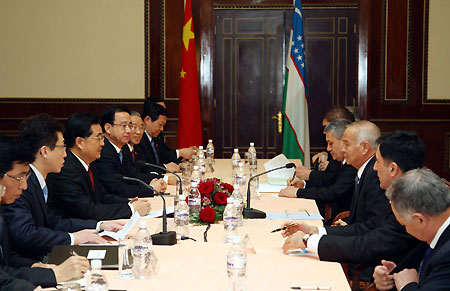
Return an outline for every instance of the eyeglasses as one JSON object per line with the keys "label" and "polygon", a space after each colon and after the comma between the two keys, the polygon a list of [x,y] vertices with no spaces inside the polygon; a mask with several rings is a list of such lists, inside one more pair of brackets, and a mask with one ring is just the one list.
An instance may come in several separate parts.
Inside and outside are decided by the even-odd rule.
{"label": "eyeglasses", "polygon": [[8,174],[5,173],[3,176],[5,177],[9,177],[14,179],[18,181],[19,182],[26,181],[29,177],[31,174],[31,172],[29,172],[25,175],[21,176],[12,176]]}
{"label": "eyeglasses", "polygon": [[113,126],[119,126],[122,130],[126,130],[126,128],[131,129],[132,125],[131,124],[127,124],[123,123],[121,124],[113,124]]}
{"label": "eyeglasses", "polygon": [[130,127],[131,131],[132,130],[140,129],[138,130],[143,131],[145,127],[144,126],[144,125],[137,126],[136,124],[132,124]]}
{"label": "eyeglasses", "polygon": [[85,138],[92,139],[99,141],[104,141],[105,134],[104,133],[98,136],[93,137],[89,136],[91,137],[87,137]]}
{"label": "eyeglasses", "polygon": [[62,149],[66,150],[67,146],[65,145],[54,145],[54,147],[64,148]]}

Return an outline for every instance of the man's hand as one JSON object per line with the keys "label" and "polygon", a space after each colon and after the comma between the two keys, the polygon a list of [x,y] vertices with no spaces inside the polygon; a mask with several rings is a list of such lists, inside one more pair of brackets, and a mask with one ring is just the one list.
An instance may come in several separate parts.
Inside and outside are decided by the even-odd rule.
{"label": "man's hand", "polygon": [[71,234],[74,236],[74,244],[77,245],[87,243],[94,243],[103,244],[107,243],[107,241],[101,237],[97,235],[97,231],[95,230],[90,229],[87,229],[76,232]]}
{"label": "man's hand", "polygon": [[296,177],[297,177],[303,180],[309,180],[309,176],[312,170],[308,169],[302,165],[298,165],[296,168]]}
{"label": "man's hand", "polygon": [[167,187],[167,185],[165,181],[161,178],[162,179],[158,179],[154,178],[150,183],[151,186],[157,191],[161,193],[164,193]]}
{"label": "man's hand", "polygon": [[375,267],[373,275],[377,290],[389,290],[393,288],[394,286],[394,279],[393,275],[390,275],[390,273],[396,266],[396,264],[390,261],[387,261],[383,260],[381,261],[382,265]]}
{"label": "man's hand", "polygon": [[[318,228],[316,227],[301,223],[297,223],[297,225],[289,227],[282,231],[282,236],[285,237],[292,235],[297,232],[301,232],[304,234],[318,234]],[[290,222],[283,224],[282,228],[288,225],[292,225],[293,223],[291,222]]]}
{"label": "man's hand", "polygon": [[334,224],[334,226],[347,226],[348,224],[344,221],[342,219],[338,219]]}
{"label": "man's hand", "polygon": [[185,159],[190,160],[193,154],[194,154],[194,150],[195,148],[193,145],[192,147],[186,148],[178,149],[179,156],[184,158]]}
{"label": "man's hand", "polygon": [[303,238],[305,234],[302,232],[298,232],[288,237],[284,243],[282,247],[284,253],[291,249],[305,248],[306,247],[303,242]]}
{"label": "man's hand", "polygon": [[100,225],[100,230],[104,230],[116,232],[120,230],[125,226],[127,222],[124,220],[111,220],[107,221],[102,221]]}
{"label": "man's hand", "polygon": [[134,208],[134,210],[138,212],[140,216],[144,216],[148,214],[150,212],[151,208],[151,204],[149,202],[143,201],[138,201],[140,200],[131,202]]}
{"label": "man's hand", "polygon": [[329,161],[321,161],[320,164],[320,169],[321,171],[325,171],[329,163]]}
{"label": "man's hand", "polygon": [[176,185],[178,181],[178,178],[171,174],[168,177],[168,183],[166,184],[171,185]]}
{"label": "man's hand", "polygon": [[296,194],[297,192],[297,188],[292,186],[288,186],[280,191],[278,195],[280,197],[297,198]]}
{"label": "man's hand", "polygon": [[77,279],[82,278],[89,268],[89,262],[86,257],[80,256],[71,256],[59,265],[52,268],[55,274],[56,280],[58,282],[63,282]]}
{"label": "man's hand", "polygon": [[180,166],[173,162],[171,162],[165,165],[167,169],[173,172],[178,173],[180,172]]}
{"label": "man's hand", "polygon": [[417,269],[405,269],[393,275],[393,276],[397,290],[400,290],[405,286],[410,283],[414,282],[419,283],[418,274],[416,270]]}
{"label": "man's hand", "polygon": [[287,180],[287,185],[290,186],[294,186],[294,187],[303,189],[305,185],[304,182],[305,181],[297,178],[298,177],[292,178],[292,177]]}
{"label": "man's hand", "polygon": [[[321,152],[316,154],[312,157],[312,161],[314,164],[316,160],[319,159],[323,161],[326,161],[328,157],[328,153],[326,152]],[[321,158],[321,157],[325,156],[325,159]]]}

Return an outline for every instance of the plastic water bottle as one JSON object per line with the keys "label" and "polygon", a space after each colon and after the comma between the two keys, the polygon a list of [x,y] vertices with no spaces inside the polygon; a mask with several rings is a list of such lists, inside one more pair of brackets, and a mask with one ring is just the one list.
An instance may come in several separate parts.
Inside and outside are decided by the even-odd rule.
{"label": "plastic water bottle", "polygon": [[201,195],[198,189],[198,184],[194,182],[191,184],[191,188],[189,192],[188,199],[189,212],[190,222],[194,222],[198,221],[199,217],[200,210],[201,204]]}
{"label": "plastic water bottle", "polygon": [[241,191],[240,193],[240,188],[239,184],[235,184],[234,186],[234,190],[232,194],[233,200],[234,198],[234,203],[237,209],[238,215],[238,219],[237,226],[243,226],[243,213],[242,215],[244,204],[243,197]]}
{"label": "plastic water bottle", "polygon": [[246,267],[246,263],[247,257],[245,248],[241,241],[241,238],[238,236],[233,236],[232,241],[232,245],[227,255],[227,270],[228,276],[230,280],[231,286],[230,290],[245,290]]}
{"label": "plastic water bottle", "polygon": [[198,150],[198,159],[196,163],[196,166],[197,164],[201,179],[205,179],[207,161],[205,158],[204,149],[203,151],[203,146],[200,146]]}
{"label": "plastic water bottle", "polygon": [[108,291],[108,285],[106,279],[101,270],[102,266],[102,261],[100,260],[94,259],[96,260],[91,260],[91,273],[88,279],[88,280],[85,291]]}
{"label": "plastic water bottle", "polygon": [[[259,177],[255,178],[250,182],[250,190],[251,196],[257,198],[258,200],[261,196],[260,197],[259,184]],[[257,174],[255,173],[251,173],[250,176],[250,178]]]}
{"label": "plastic water bottle", "polygon": [[199,168],[196,164],[193,168],[193,170],[191,174],[191,179],[190,177],[191,184],[194,183],[199,184],[201,180],[201,175],[199,169]]}
{"label": "plastic water bottle", "polygon": [[211,139],[209,139],[206,148],[206,157],[209,164],[213,164],[215,163],[214,158],[214,149],[213,140]]}
{"label": "plastic water bottle", "polygon": [[237,172],[236,170],[235,177],[235,184],[239,184],[241,189],[244,189],[246,184],[247,184],[247,174],[244,167],[244,163],[240,162],[238,165]]}
{"label": "plastic water bottle", "polygon": [[239,167],[239,162],[241,162],[241,158],[239,154],[239,150],[236,148],[235,148],[231,159],[232,171],[232,176],[234,177],[238,167]]}
{"label": "plastic water bottle", "polygon": [[233,197],[228,197],[227,200],[227,204],[223,213],[224,235],[224,242],[227,243],[231,243],[232,241],[232,237],[236,235],[237,235],[237,230],[238,212],[236,206],[235,206]]}
{"label": "plastic water bottle", "polygon": [[189,225],[189,208],[185,200],[185,195],[179,195],[179,201],[175,207],[174,214],[174,218],[176,229],[177,236],[189,236],[188,223]]}
{"label": "plastic water bottle", "polygon": [[249,169],[250,173],[255,173],[257,170],[257,157],[256,150],[254,146],[254,142],[250,142],[250,146],[248,150],[248,159]]}
{"label": "plastic water bottle", "polygon": [[145,279],[151,277],[152,273],[151,250],[152,240],[150,235],[147,229],[147,221],[143,220],[139,220],[139,229],[135,236],[134,241],[134,273],[135,277],[141,279]]}

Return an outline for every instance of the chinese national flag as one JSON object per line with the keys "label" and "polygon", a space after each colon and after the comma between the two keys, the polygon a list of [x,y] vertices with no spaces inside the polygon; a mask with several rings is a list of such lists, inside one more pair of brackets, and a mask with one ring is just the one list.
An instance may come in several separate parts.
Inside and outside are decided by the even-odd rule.
{"label": "chinese national flag", "polygon": [[177,143],[177,148],[182,148],[202,145],[202,132],[201,117],[199,97],[195,42],[194,27],[192,15],[191,0],[186,0],[184,17],[184,21],[182,43],[182,51],[180,77],[180,88]]}

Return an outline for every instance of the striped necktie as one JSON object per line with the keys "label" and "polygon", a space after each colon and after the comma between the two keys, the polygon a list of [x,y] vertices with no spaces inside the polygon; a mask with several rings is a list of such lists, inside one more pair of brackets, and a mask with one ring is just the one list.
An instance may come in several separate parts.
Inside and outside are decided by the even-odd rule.
{"label": "striped necktie", "polygon": [[158,164],[160,164],[160,160],[156,149],[155,144],[153,140],[153,138],[150,142],[155,156],[156,162]]}

